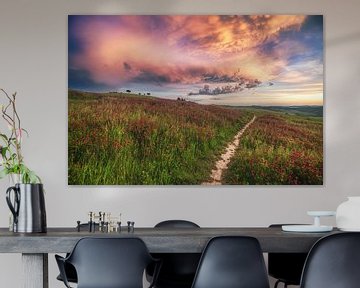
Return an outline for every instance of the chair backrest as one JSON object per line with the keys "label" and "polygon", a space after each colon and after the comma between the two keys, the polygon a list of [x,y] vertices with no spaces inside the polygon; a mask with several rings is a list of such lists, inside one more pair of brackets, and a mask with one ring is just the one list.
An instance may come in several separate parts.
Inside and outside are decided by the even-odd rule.
{"label": "chair backrest", "polygon": [[153,227],[158,228],[200,228],[200,226],[193,222],[186,220],[167,220],[158,223]]}
{"label": "chair backrest", "polygon": [[143,288],[143,274],[145,269],[153,260],[149,253],[145,244],[141,239],[135,238],[82,238],[77,243],[67,260],[70,263],[75,267],[78,279],[78,288],[86,287],[87,288],[93,287],[110,288]]}
{"label": "chair backrest", "polygon": [[268,288],[269,284],[265,264],[260,245],[256,238],[244,236],[221,236],[210,239],[202,255],[196,275],[192,287],[193,288]]}
{"label": "chair backrest", "polygon": [[301,281],[301,288],[356,288],[360,287],[360,232],[350,232],[348,233],[343,233],[333,234],[322,238],[317,242],[314,245],[310,251],[307,259],[305,265]]}
{"label": "chair backrest", "polygon": [[[268,253],[268,271],[269,275],[284,282],[289,285],[299,285],[300,283],[301,276],[306,258],[308,253]],[[295,225],[293,224],[270,224],[269,228],[281,228],[282,225]]]}
{"label": "chair backrest", "polygon": [[[162,259],[162,267],[159,274],[157,282],[157,287],[190,287],[193,281],[194,276],[200,259],[200,253],[163,253],[159,254],[156,254],[156,258]],[[168,228],[172,229],[181,228],[200,228],[200,226],[193,222],[186,220],[168,220],[157,223],[154,228]]]}

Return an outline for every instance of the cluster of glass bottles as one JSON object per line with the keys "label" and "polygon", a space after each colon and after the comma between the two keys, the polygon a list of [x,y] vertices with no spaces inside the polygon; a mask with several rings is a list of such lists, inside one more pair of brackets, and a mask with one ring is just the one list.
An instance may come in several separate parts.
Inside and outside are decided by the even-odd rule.
{"label": "cluster of glass bottles", "polygon": [[89,232],[95,232],[97,231],[110,233],[111,232],[120,232],[121,230],[121,213],[116,216],[111,216],[113,215],[109,212],[102,212],[100,211],[97,213],[90,211],[88,214],[88,220]]}

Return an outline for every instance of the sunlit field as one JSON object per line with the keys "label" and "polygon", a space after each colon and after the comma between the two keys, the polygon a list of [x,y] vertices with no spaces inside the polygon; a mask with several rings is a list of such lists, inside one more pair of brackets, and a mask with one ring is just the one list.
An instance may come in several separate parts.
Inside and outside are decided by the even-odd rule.
{"label": "sunlit field", "polygon": [[314,117],[291,115],[286,113],[264,112],[258,116],[257,121],[247,130],[243,136],[238,149],[230,164],[228,169],[225,173],[223,182],[227,184],[247,184],[276,185],[280,184],[285,185],[297,185],[301,184],[314,185],[319,185],[323,184],[323,130],[322,117]]}
{"label": "sunlit field", "polygon": [[69,91],[68,153],[69,165],[69,174],[68,183],[74,185],[158,184],[200,184],[208,178],[215,161],[228,141],[232,140],[237,131],[247,123],[254,115],[250,112],[234,108],[228,108],[210,105],[201,105],[185,101],[167,100],[150,97],[124,93],[112,93],[100,94]]}
{"label": "sunlit field", "polygon": [[297,108],[296,113],[286,107],[274,112],[273,108],[259,109],[240,107],[224,107],[212,105],[201,105],[186,101],[168,100],[126,93],[109,93],[101,94],[69,91],[69,137],[68,141],[69,165],[69,185],[129,185],[200,184],[211,181],[210,175],[216,161],[237,132],[256,115],[256,120],[245,132],[236,151],[223,175],[221,184],[256,185],[319,185],[323,183],[323,127],[321,114],[310,107]]}

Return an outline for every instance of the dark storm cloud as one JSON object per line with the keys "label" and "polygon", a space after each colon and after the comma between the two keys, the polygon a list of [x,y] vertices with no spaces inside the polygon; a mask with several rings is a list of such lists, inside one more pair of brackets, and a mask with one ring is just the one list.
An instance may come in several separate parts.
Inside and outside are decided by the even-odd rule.
{"label": "dark storm cloud", "polygon": [[199,91],[195,93],[191,92],[188,94],[189,96],[196,95],[217,95],[226,94],[243,91],[244,89],[241,85],[235,84],[237,85],[225,85],[220,87],[216,87],[212,89],[211,89],[209,85],[206,84],[202,89],[199,89]]}
{"label": "dark storm cloud", "polygon": [[318,32],[323,30],[323,15],[312,15],[306,17],[305,21],[302,26],[301,29],[302,32]]}
{"label": "dark storm cloud", "polygon": [[251,79],[247,77],[243,76],[238,72],[236,72],[231,75],[208,73],[203,75],[203,81],[207,83],[236,83],[240,86],[244,86],[246,88],[252,88],[257,86],[261,84],[261,82],[257,79]]}
{"label": "dark storm cloud", "polygon": [[227,84],[222,86],[218,86],[214,88],[211,89],[209,85],[205,83],[204,87],[197,92],[191,92],[188,94],[189,96],[194,95],[217,95],[233,93],[242,91],[246,88],[247,89],[251,89],[260,86],[261,82],[257,79],[247,79],[243,77],[242,77],[240,82],[239,82],[235,84]]}
{"label": "dark storm cloud", "polygon": [[242,83],[248,80],[246,78],[239,75],[237,74],[239,73],[234,73],[233,75],[229,75],[212,73],[208,73],[203,75],[203,80],[208,83],[230,83],[239,82],[241,85]]}
{"label": "dark storm cloud", "polygon": [[146,71],[141,71],[141,73],[132,79],[132,82],[137,83],[148,83],[155,84],[160,86],[164,84],[172,83],[173,82],[169,76],[163,74],[159,74],[152,71],[150,71],[144,70]]}
{"label": "dark storm cloud", "polygon": [[84,70],[73,69],[69,68],[68,73],[68,87],[71,89],[87,90],[92,91],[101,91],[106,90],[113,87],[110,87],[101,83],[95,82],[97,81],[92,80],[90,73],[88,71]]}
{"label": "dark storm cloud", "polygon": [[166,17],[159,15],[151,15],[149,16],[144,16],[144,22],[147,28],[148,29],[152,32],[160,32],[168,29],[169,27],[169,21],[168,17]]}
{"label": "dark storm cloud", "polygon": [[75,54],[78,53],[82,53],[84,48],[83,43],[79,38],[76,33],[76,26],[80,24],[82,20],[82,19],[77,17],[74,15],[69,15],[68,18],[68,49],[69,55]]}
{"label": "dark storm cloud", "polygon": [[123,65],[125,71],[131,71],[132,69],[131,65],[126,62],[124,62]]}

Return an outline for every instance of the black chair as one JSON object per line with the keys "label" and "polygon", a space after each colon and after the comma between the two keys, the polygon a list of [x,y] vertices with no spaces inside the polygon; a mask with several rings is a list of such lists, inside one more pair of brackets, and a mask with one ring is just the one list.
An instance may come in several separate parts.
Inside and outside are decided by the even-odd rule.
{"label": "black chair", "polygon": [[342,233],[334,234],[322,238],[316,242],[310,251],[307,259],[305,265],[301,281],[301,288],[356,288],[360,287],[360,232],[349,232],[347,233]]}
{"label": "black chair", "polygon": [[[75,269],[74,266],[69,263],[65,262],[64,265],[65,269],[65,273],[67,277],[68,282],[75,283],[77,283],[77,274]],[[89,224],[87,223],[82,223],[80,226],[81,229],[89,229]],[[63,280],[61,276],[61,274],[59,274],[56,279],[63,282]],[[95,223],[95,229],[98,229],[99,225],[98,223]],[[69,255],[69,253],[67,253],[66,256],[67,258]]]}
{"label": "black chair", "polygon": [[[71,264],[67,262],[64,262],[64,272],[66,276],[68,282],[75,283],[77,283],[77,274],[74,266]],[[58,280],[64,282],[63,278],[62,277],[60,273],[56,278]],[[69,254],[67,254],[66,256],[67,258]]]}
{"label": "black chair", "polygon": [[[190,288],[192,284],[201,255],[202,254],[192,253],[159,253],[155,254],[151,254],[155,257],[162,260],[162,266],[155,284],[155,288]],[[198,225],[190,221],[184,220],[167,220],[159,223],[155,225],[155,228],[161,229],[164,228],[200,228]],[[153,273],[153,268],[150,266],[147,270],[147,279],[151,281]]]}
{"label": "black chair", "polygon": [[[268,253],[268,274],[277,280],[273,288],[277,288],[280,283],[283,283],[285,288],[289,285],[300,285],[300,281],[302,272],[307,255],[307,253]],[[273,228],[279,228],[283,225],[288,225],[286,224],[273,224],[268,227]]]}
{"label": "black chair", "polygon": [[202,255],[192,288],[269,288],[269,285],[266,268],[260,245],[256,238],[244,236],[221,236],[210,239]]}
{"label": "black chair", "polygon": [[[143,275],[145,268],[156,260],[151,257],[145,244],[141,239],[137,238],[83,238],[78,241],[70,255],[66,259],[56,254],[55,256],[60,272],[61,276],[66,287],[70,287],[65,270],[65,263],[69,263],[75,267],[78,281],[77,288],[91,288],[95,287],[108,288],[143,288]],[[156,281],[156,276],[159,270],[159,265],[157,265],[154,273]],[[153,282],[150,286],[152,288]]]}

